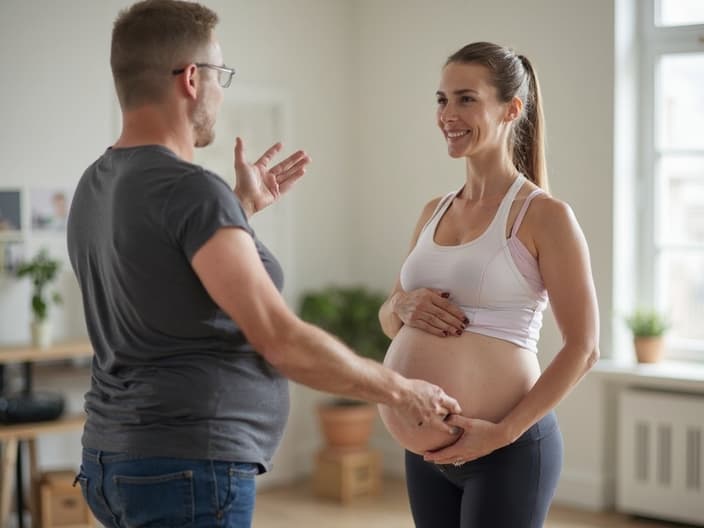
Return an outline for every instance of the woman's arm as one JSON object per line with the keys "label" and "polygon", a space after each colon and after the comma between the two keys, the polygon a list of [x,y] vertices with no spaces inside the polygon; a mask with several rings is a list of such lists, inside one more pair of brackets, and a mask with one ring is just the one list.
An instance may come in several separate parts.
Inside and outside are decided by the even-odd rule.
{"label": "woman's arm", "polygon": [[512,442],[559,403],[598,360],[599,323],[598,306],[592,274],[588,247],[583,233],[571,209],[567,204],[551,198],[543,199],[536,211],[537,215],[534,239],[538,253],[540,271],[549,295],[551,307],[563,339],[563,346],[542,374],[532,389],[500,424],[506,432],[506,438]]}
{"label": "woman's arm", "polygon": [[[449,293],[427,288],[423,288],[407,292],[402,289],[398,276],[394,286],[388,297],[379,310],[379,320],[384,333],[390,338],[394,338],[404,323],[441,337],[462,335],[465,326],[468,322],[464,313],[453,303],[447,300]],[[415,227],[410,246],[409,253],[415,246],[422,229],[438,206],[440,198],[435,198],[425,206]]]}

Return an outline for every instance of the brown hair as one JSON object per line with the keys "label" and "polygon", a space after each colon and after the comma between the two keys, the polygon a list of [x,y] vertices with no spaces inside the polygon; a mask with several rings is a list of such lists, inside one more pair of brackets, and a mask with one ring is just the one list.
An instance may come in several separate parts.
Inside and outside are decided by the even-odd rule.
{"label": "brown hair", "polygon": [[170,76],[172,70],[196,60],[196,55],[209,44],[213,29],[218,21],[217,15],[209,9],[197,3],[177,0],[146,0],[136,3],[120,12],[113,26],[111,52],[111,67],[120,105],[125,110],[147,103],[156,103],[162,100],[168,88],[165,76]]}
{"label": "brown hair", "polygon": [[523,113],[514,126],[509,140],[512,146],[511,152],[514,165],[534,183],[543,189],[548,190],[547,170],[545,159],[544,130],[544,119],[539,85],[536,73],[529,60],[524,55],[516,55],[512,50],[487,42],[476,42],[467,45],[451,55],[447,60],[445,65],[453,63],[477,63],[483,65],[491,72],[493,85],[496,87],[499,100],[503,102],[510,102],[515,95],[523,101]]}

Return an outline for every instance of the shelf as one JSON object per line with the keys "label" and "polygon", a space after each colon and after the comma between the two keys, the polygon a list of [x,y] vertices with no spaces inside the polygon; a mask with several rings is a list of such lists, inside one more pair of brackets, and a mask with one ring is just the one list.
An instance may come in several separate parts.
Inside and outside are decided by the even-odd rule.
{"label": "shelf", "polygon": [[42,349],[31,346],[0,347],[0,365],[14,363],[44,361],[61,360],[75,358],[92,357],[93,350],[89,341],[85,339],[81,339],[57,343],[46,349]]}
{"label": "shelf", "polygon": [[[6,526],[10,511],[9,507],[13,483],[13,473],[16,472],[18,481],[15,487],[17,508],[19,519],[18,524],[22,525],[22,514],[24,503],[24,497],[22,479],[23,471],[21,442],[29,441],[30,482],[37,475],[36,443],[34,439],[41,435],[73,431],[82,429],[85,423],[85,413],[77,415],[67,415],[54,420],[12,424],[0,424],[0,442],[2,456],[0,460],[0,524]],[[58,343],[44,349],[31,346],[0,346],[0,366],[16,363],[23,364],[24,382],[23,392],[32,393],[32,371],[35,363],[81,358],[89,358],[93,356],[93,350],[89,341],[84,338]],[[0,377],[2,387],[4,391],[4,369],[1,369],[3,373]],[[37,508],[33,508],[33,519]]]}
{"label": "shelf", "polygon": [[85,415],[81,414],[58,418],[58,419],[49,421],[13,424],[9,425],[4,425],[0,424],[0,442],[12,438],[23,440],[34,438],[41,434],[63,432],[72,430],[82,428],[85,422]]}

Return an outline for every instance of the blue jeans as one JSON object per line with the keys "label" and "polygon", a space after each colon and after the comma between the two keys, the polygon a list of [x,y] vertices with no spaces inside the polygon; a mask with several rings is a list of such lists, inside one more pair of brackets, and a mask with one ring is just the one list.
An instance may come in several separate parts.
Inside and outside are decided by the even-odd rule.
{"label": "blue jeans", "polygon": [[76,478],[80,485],[84,496],[95,517],[107,528],[250,528],[255,500],[255,477],[259,471],[257,464],[215,461],[152,457],[139,457],[121,453],[113,453],[84,449],[81,469]]}

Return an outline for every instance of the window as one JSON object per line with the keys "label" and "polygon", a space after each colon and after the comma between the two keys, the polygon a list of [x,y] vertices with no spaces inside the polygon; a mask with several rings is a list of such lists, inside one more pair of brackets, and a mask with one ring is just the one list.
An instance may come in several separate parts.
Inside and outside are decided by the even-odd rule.
{"label": "window", "polygon": [[659,26],[676,26],[704,24],[704,2],[701,0],[661,0],[654,3],[655,7],[653,21]]}
{"label": "window", "polygon": [[654,305],[668,313],[672,324],[668,337],[668,346],[674,357],[704,360],[704,0],[648,0],[637,4],[643,9],[641,60],[642,82],[640,157],[643,189],[639,218],[641,257],[639,304]]}

